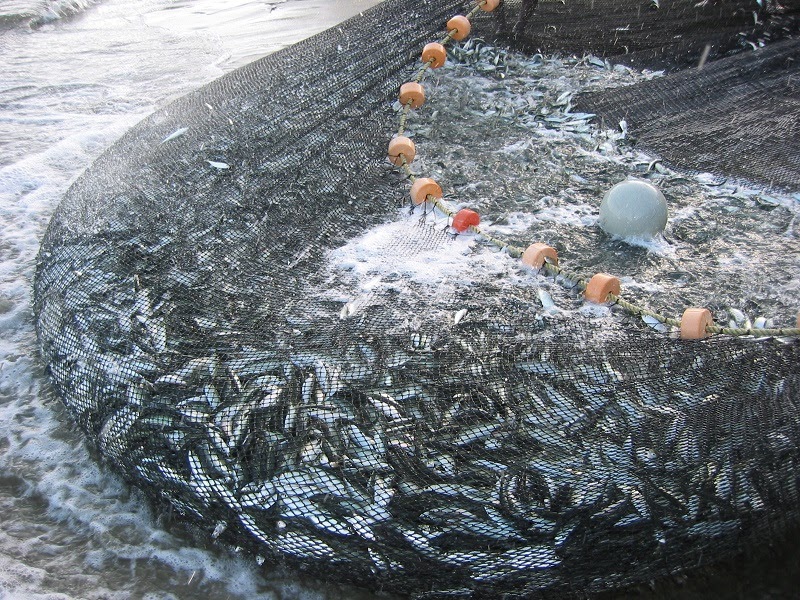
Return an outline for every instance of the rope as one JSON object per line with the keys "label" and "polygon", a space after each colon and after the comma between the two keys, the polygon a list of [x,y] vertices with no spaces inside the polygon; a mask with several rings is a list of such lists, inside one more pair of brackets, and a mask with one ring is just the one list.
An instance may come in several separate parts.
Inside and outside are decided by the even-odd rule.
{"label": "rope", "polygon": [[[800,336],[800,317],[797,328],[736,328],[707,325],[704,330],[710,334],[722,334],[731,336],[778,337]],[[682,320],[669,317],[624,299],[622,296],[609,293],[605,300],[632,315],[640,317],[650,317],[665,325],[681,328]],[[579,288],[582,292],[586,290],[588,281],[578,274],[567,271],[547,259],[539,271],[552,276],[556,280],[568,281],[572,288]],[[513,245],[484,231],[478,225],[469,225],[468,230],[516,259],[523,255],[525,248]],[[443,214],[451,219],[456,215],[441,199],[429,194],[425,200]],[[402,107],[397,135],[402,136],[406,129],[408,116],[412,107],[412,101],[408,100]],[[406,156],[402,152],[398,154],[405,177],[413,183],[418,179],[411,170]],[[429,59],[418,70],[413,81],[420,84],[434,63],[434,59]],[[486,4],[488,0],[481,0],[464,16],[469,20]],[[458,29],[452,29],[438,42],[445,47],[451,42]]]}

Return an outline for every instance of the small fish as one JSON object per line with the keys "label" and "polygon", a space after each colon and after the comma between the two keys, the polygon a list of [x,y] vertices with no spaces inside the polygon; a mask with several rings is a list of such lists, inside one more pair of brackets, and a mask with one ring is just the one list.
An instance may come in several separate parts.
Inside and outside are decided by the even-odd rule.
{"label": "small fish", "polygon": [[556,100],[553,106],[562,106],[567,105],[573,93],[572,91],[566,91],[561,94]]}
{"label": "small fish", "polygon": [[555,303],[552,298],[550,294],[545,290],[541,288],[537,288],[537,295],[542,305],[545,310],[550,310],[555,308]]}
{"label": "small fish", "polygon": [[601,59],[592,55],[590,55],[587,59],[587,60],[591,65],[596,66],[601,68],[605,68],[606,66],[606,62]]}
{"label": "small fish", "polygon": [[539,570],[552,568],[558,566],[561,561],[550,546],[542,544],[542,545],[523,546],[509,550],[497,556],[491,562],[483,562],[471,568],[478,581],[491,581],[505,577],[508,571],[531,570],[535,569]]}
{"label": "small fish", "polygon": [[321,539],[298,531],[288,530],[275,538],[273,543],[277,549],[290,555],[303,559],[329,560],[336,555],[333,548]]}
{"label": "small fish", "polygon": [[225,530],[227,527],[227,523],[223,521],[218,521],[211,535],[212,539],[217,539]]}
{"label": "small fish", "polygon": [[213,167],[220,170],[225,170],[230,168],[231,167],[227,163],[215,161],[207,160],[206,162],[212,167]]}
{"label": "small fish", "polygon": [[188,131],[189,127],[183,127],[178,129],[171,134],[165,138],[159,143],[162,144],[171,141],[183,135]]}
{"label": "small fish", "polygon": [[411,336],[411,341],[412,349],[418,352],[428,352],[432,351],[431,345],[432,343],[432,338],[429,334],[425,333],[413,333]]}
{"label": "small fish", "polygon": [[653,329],[660,332],[664,332],[668,331],[668,327],[663,323],[656,318],[650,315],[642,315],[641,317],[643,322]]}
{"label": "small fish", "polygon": [[737,327],[744,323],[748,320],[747,316],[741,311],[735,308],[729,308],[728,311],[734,322]]}

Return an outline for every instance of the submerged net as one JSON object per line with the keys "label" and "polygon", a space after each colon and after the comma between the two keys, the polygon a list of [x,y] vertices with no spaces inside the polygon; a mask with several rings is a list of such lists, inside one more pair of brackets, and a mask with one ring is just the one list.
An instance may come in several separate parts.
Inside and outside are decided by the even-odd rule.
{"label": "submerged net", "polygon": [[[407,201],[408,183],[386,160],[385,146],[397,125],[396,90],[417,73],[420,49],[442,33],[446,20],[464,8],[457,2],[400,0],[384,3],[339,27],[227,75],[147,118],[107,151],[68,191],[43,241],[35,283],[35,307],[42,352],[62,400],[114,470],[209,533],[266,561],[282,560],[322,576],[423,597],[522,597],[544,592],[557,596],[622,587],[695,567],[778,537],[800,518],[798,405],[800,344],[792,337],[717,336],[697,341],[678,340],[661,322],[654,329],[617,307],[586,304],[568,277],[548,278],[472,234],[454,236],[448,218]],[[708,177],[706,187],[640,154],[616,121],[670,98],[671,78],[693,84],[683,72],[661,76],[613,67],[594,55],[554,58],[537,53],[559,50],[619,55],[621,36],[630,52],[678,67],[713,40],[721,53],[791,28],[790,11],[771,16],[750,2],[597,2],[581,4],[589,21],[575,20],[577,2],[507,3],[501,15],[476,17],[473,34],[493,31],[525,53],[476,41],[453,50],[449,67],[435,73],[431,105],[408,119],[422,152],[410,168],[441,177],[448,194],[492,217],[491,232],[520,245],[536,237],[557,247],[563,260],[582,272],[617,271],[632,298],[675,314],[689,303],[756,312],[779,327],[792,327],[800,249],[794,229],[798,209],[777,192],[752,191]],[[670,240],[643,248],[607,238],[592,225],[598,189],[630,174],[658,178],[674,205]],[[567,69],[603,102],[615,130],[597,129],[588,113],[576,113],[552,75]],[[715,130],[714,173],[740,178],[730,131]],[[796,139],[778,136],[767,141],[787,154],[775,172],[797,185]],[[715,80],[724,60],[746,61],[736,54],[694,73],[694,86]],[[795,112],[768,127],[770,134],[797,127],[797,105],[786,102]],[[700,274],[710,254],[727,279]],[[750,70],[745,78],[756,87],[780,80]],[[671,123],[639,124],[662,141]],[[792,39],[762,52],[783,52]],[[572,36],[555,36],[567,22]]]}

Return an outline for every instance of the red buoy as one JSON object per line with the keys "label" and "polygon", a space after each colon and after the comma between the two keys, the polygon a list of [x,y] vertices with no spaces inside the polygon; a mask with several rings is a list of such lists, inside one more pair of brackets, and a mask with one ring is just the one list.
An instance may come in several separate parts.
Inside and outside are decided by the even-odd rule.
{"label": "red buoy", "polygon": [[453,217],[452,226],[458,233],[464,233],[472,226],[478,226],[480,222],[480,217],[478,213],[469,209],[462,209]]}

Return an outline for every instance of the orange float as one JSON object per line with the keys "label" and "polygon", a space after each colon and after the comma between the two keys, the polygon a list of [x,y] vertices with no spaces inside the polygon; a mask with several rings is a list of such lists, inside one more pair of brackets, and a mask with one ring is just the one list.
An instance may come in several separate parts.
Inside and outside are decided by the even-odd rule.
{"label": "orange float", "polygon": [[553,264],[558,264],[558,260],[557,251],[553,248],[543,243],[537,242],[529,246],[524,252],[521,258],[523,263],[536,269],[540,269],[548,258]]}
{"label": "orange float", "polygon": [[438,68],[444,65],[446,61],[446,49],[441,43],[433,42],[426,45],[423,49],[421,58],[424,63],[430,63],[431,68]]}
{"label": "orange float", "polygon": [[442,189],[436,181],[430,178],[419,178],[414,181],[411,187],[410,195],[415,205],[420,205],[427,201],[429,195],[435,198],[442,198],[443,194]]}
{"label": "orange float", "polygon": [[713,323],[713,318],[711,312],[705,308],[689,308],[684,311],[681,319],[680,334],[681,339],[702,339],[708,337],[708,333],[706,327]]}
{"label": "orange float", "polygon": [[469,209],[460,209],[453,218],[452,227],[459,233],[464,233],[472,226],[478,227],[480,221],[480,217],[478,213]]}
{"label": "orange float", "polygon": [[456,15],[449,20],[446,25],[446,28],[453,40],[460,41],[466,38],[469,34],[471,30],[471,25],[469,20],[463,15]]}
{"label": "orange float", "polygon": [[400,89],[399,99],[401,104],[404,106],[410,103],[412,108],[417,108],[425,102],[424,88],[419,83],[413,82],[407,82],[402,85]]}
{"label": "orange float", "polygon": [[390,161],[395,165],[399,166],[403,164],[403,158],[404,156],[407,163],[412,162],[416,154],[415,145],[411,139],[405,136],[397,136],[390,141],[388,149],[388,156]]}
{"label": "orange float", "polygon": [[620,295],[620,282],[618,278],[604,273],[597,273],[589,281],[585,290],[584,295],[588,301],[601,304],[606,302],[609,294]]}

